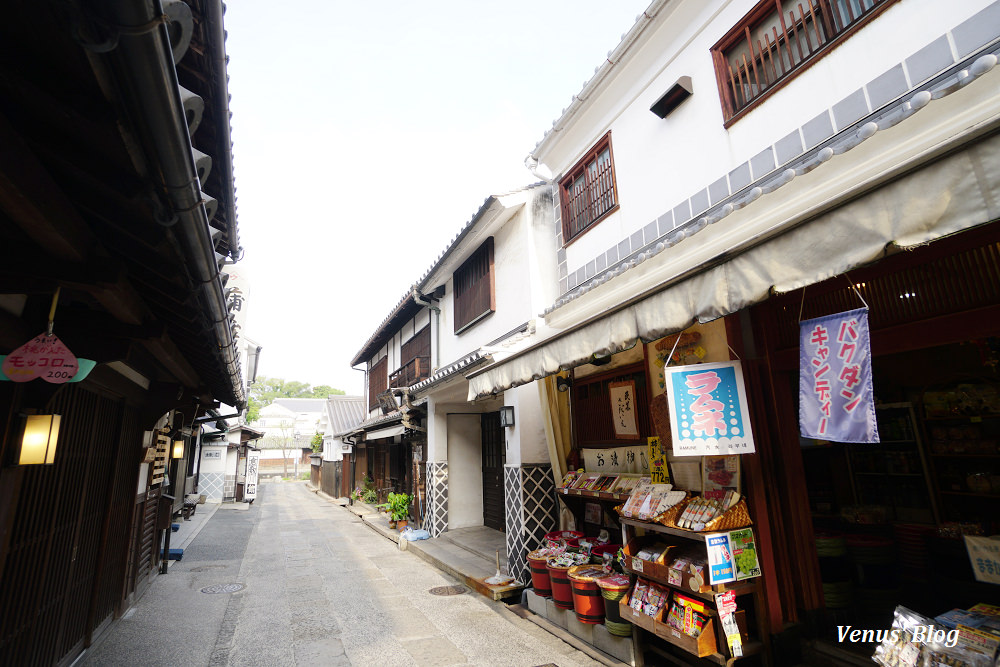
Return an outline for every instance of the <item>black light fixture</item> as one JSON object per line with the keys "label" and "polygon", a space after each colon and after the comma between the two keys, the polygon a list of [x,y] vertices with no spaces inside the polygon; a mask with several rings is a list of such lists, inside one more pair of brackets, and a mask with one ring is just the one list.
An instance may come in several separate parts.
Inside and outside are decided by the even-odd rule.
{"label": "black light fixture", "polygon": [[500,423],[502,427],[512,427],[515,425],[514,408],[513,406],[504,406],[500,408]]}
{"label": "black light fixture", "polygon": [[572,384],[570,378],[563,376],[557,376],[556,383],[557,390],[560,392],[566,392],[571,388]]}

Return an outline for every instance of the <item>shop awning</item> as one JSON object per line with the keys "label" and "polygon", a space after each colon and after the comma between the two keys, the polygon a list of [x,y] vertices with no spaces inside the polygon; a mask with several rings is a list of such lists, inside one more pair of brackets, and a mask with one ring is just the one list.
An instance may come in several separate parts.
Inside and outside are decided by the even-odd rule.
{"label": "shop awning", "polygon": [[[826,201],[823,212],[804,218],[776,215],[775,209],[795,210],[796,203],[817,191],[838,186],[830,182],[849,177],[857,162],[834,169],[821,168],[794,179],[795,187],[786,186],[773,195],[765,194],[730,218],[736,218],[728,228],[721,223],[686,243],[701,242],[685,248],[682,242],[616,279],[626,286],[631,276],[639,288],[628,297],[599,314],[562,329],[544,340],[469,375],[469,399],[482,398],[585,363],[595,354],[606,355],[685,329],[695,322],[706,322],[734,313],[768,298],[772,291],[782,293],[817,283],[879,259],[894,248],[910,248],[1000,218],[1000,137],[994,134],[975,143],[968,138],[964,148],[915,167],[902,165],[892,181],[872,181],[865,192],[844,203]],[[602,288],[614,289],[615,280],[609,280]],[[839,193],[850,192],[841,182]],[[652,275],[659,281],[648,287]],[[880,148],[876,142],[867,152]]]}
{"label": "shop awning", "polygon": [[402,435],[404,432],[404,428],[401,424],[385,428],[369,431],[366,434],[366,440],[370,440],[386,438]]}

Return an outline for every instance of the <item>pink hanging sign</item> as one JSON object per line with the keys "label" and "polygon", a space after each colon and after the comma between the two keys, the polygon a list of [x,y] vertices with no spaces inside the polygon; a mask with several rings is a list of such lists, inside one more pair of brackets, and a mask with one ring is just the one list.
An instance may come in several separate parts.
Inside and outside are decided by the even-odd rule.
{"label": "pink hanging sign", "polygon": [[48,383],[61,384],[70,381],[77,373],[79,368],[77,359],[55,334],[41,333],[6,356],[0,369],[13,382],[27,382],[39,377]]}

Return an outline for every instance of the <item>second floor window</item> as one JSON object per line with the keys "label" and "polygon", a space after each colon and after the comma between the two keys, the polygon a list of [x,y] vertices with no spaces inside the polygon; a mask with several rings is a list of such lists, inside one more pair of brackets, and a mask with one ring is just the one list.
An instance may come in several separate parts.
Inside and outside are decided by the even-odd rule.
{"label": "second floor window", "polygon": [[430,373],[430,326],[428,325],[416,333],[401,346],[401,355],[402,365],[389,377],[389,386],[394,388],[407,387],[429,377]]}
{"label": "second floor window", "polygon": [[560,191],[562,210],[563,242],[567,243],[616,208],[618,204],[617,200],[610,132],[609,131],[560,182]]}
{"label": "second floor window", "polygon": [[388,380],[387,357],[383,357],[377,362],[370,366],[368,376],[368,407],[369,411],[374,410],[379,404],[377,396],[388,388]]}
{"label": "second floor window", "polygon": [[723,105],[724,117],[727,122],[751,107],[771,91],[816,60],[896,0],[762,0],[711,49]]}
{"label": "second floor window", "polygon": [[493,238],[489,237],[454,274],[454,308],[455,334],[459,333],[495,310],[495,287]]}

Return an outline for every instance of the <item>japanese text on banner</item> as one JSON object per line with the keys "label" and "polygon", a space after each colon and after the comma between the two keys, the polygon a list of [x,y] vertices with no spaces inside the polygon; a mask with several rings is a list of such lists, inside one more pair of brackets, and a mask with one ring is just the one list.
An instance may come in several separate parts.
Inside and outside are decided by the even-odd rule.
{"label": "japanese text on banner", "polygon": [[879,443],[875,414],[871,372],[868,315],[867,309],[860,309],[800,322],[800,432],[803,437],[852,443]]}
{"label": "japanese text on banner", "polygon": [[753,453],[755,449],[750,423],[741,364],[737,361],[665,368],[673,452],[678,456],[737,454]]}

